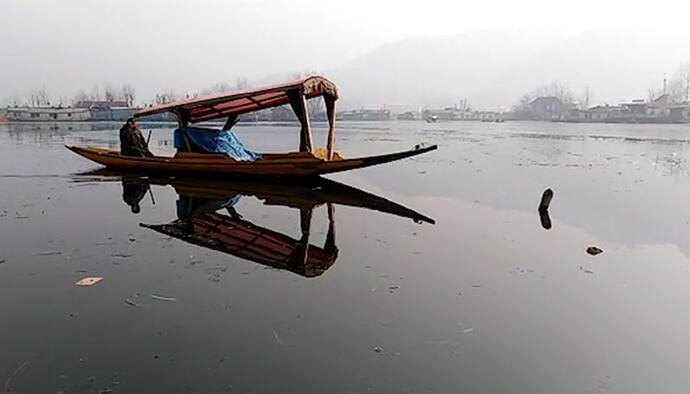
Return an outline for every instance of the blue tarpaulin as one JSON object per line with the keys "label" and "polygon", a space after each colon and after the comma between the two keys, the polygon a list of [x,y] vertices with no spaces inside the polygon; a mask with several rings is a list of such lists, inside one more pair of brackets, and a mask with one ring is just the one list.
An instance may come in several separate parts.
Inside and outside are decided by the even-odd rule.
{"label": "blue tarpaulin", "polygon": [[222,153],[237,160],[247,160],[254,161],[262,156],[258,153],[247,149],[235,132],[227,130],[219,130],[206,128],[188,127],[183,127],[175,130],[174,135],[174,144],[176,149],[183,150],[187,150],[187,145],[185,142],[185,137],[198,148],[210,153]]}

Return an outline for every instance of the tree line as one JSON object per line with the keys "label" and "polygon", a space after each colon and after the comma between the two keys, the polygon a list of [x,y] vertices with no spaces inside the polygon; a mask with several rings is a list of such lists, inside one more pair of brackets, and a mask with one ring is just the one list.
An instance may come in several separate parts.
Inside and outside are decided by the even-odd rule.
{"label": "tree line", "polygon": [[[539,97],[555,97],[565,104],[570,104],[581,109],[589,109],[595,99],[592,90],[587,84],[580,95],[576,95],[567,85],[559,81],[554,81],[537,87],[522,96],[514,108],[514,110],[519,110],[527,108],[532,101]],[[664,76],[662,87],[650,87],[647,92],[647,99],[650,103],[662,95],[667,94],[670,102],[675,104],[690,103],[690,62],[686,62],[679,66],[669,79]]]}

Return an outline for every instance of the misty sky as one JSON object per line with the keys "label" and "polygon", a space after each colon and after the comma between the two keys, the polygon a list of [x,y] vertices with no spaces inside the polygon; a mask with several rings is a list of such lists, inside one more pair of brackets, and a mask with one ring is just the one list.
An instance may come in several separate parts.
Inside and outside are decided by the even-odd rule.
{"label": "misty sky", "polygon": [[78,90],[90,91],[94,84],[131,82],[137,89],[137,101],[148,101],[157,91],[172,88],[181,93],[198,91],[215,83],[245,77],[251,82],[283,78],[291,73],[313,68],[327,73],[384,44],[415,36],[447,35],[499,26],[518,26],[562,34],[572,34],[599,27],[624,27],[661,33],[690,35],[690,1],[660,1],[648,2],[587,0],[581,1],[484,1],[471,2],[432,0],[416,1],[332,0],[326,1],[306,0],[168,1],[90,0],[1,0],[0,5],[2,43],[0,69],[0,104],[15,95],[22,96],[44,85],[54,99],[58,96],[72,97]]}

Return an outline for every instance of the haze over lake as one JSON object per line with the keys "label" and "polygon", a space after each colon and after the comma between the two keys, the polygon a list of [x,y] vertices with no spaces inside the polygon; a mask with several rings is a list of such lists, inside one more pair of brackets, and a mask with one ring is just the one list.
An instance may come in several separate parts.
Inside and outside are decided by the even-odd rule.
{"label": "haze over lake", "polygon": [[690,394],[690,0],[631,1],[627,0],[490,0],[467,2],[448,0],[97,0],[2,0],[0,8],[0,393],[554,393]]}

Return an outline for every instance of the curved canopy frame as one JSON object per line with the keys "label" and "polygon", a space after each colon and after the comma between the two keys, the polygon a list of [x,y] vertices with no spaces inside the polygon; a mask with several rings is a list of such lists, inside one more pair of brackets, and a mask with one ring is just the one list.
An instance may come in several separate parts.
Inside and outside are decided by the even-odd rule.
{"label": "curved canopy frame", "polygon": [[327,147],[329,160],[333,159],[333,154],[335,119],[335,103],[338,98],[337,86],[332,81],[320,76],[312,76],[306,78],[285,83],[258,88],[246,89],[230,93],[224,93],[186,99],[154,107],[142,109],[135,114],[136,118],[167,112],[175,113],[180,126],[221,118],[228,118],[224,129],[231,127],[235,122],[238,116],[242,114],[289,104],[292,108],[301,124],[300,151],[313,151],[308,109],[305,100],[318,97],[324,98],[329,125],[329,131]]}

